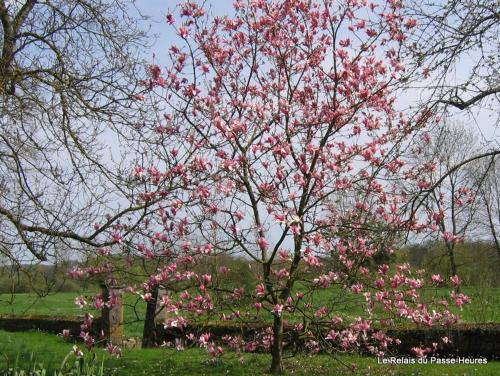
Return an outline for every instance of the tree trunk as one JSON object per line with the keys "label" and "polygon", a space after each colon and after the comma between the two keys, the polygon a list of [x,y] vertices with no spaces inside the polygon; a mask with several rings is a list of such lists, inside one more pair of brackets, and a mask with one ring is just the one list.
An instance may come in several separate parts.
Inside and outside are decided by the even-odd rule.
{"label": "tree trunk", "polygon": [[452,276],[457,275],[457,269],[455,259],[454,252],[455,251],[451,248],[448,249],[449,261],[450,259],[451,272]]}
{"label": "tree trunk", "polygon": [[[498,261],[500,264],[500,244],[493,220],[493,216],[488,202],[485,198],[484,202],[487,212],[488,220],[490,228],[491,233],[494,241],[495,247],[498,257]],[[484,198],[484,193],[483,192],[483,196]]]}
{"label": "tree trunk", "polygon": [[[449,259],[450,261],[451,272],[452,276],[458,275],[457,274],[457,269],[454,252],[454,246],[449,244],[447,246]],[[455,289],[456,293],[460,291],[460,286],[456,286]]]}
{"label": "tree trunk", "polygon": [[272,357],[272,361],[270,371],[271,374],[283,374],[283,366],[282,362],[283,358],[283,322],[282,317],[275,313],[274,317],[273,330],[273,342],[271,352]]}
{"label": "tree trunk", "polygon": [[151,291],[152,298],[147,302],[146,313],[143,332],[142,343],[142,348],[147,348],[154,347],[157,341],[156,334],[155,316],[159,289],[156,285]]}

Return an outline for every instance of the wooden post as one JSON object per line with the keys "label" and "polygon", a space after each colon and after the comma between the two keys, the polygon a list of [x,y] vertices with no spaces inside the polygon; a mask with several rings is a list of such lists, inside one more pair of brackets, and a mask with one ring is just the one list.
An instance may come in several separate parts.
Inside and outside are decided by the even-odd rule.
{"label": "wooden post", "polygon": [[114,304],[110,307],[106,306],[102,311],[103,330],[106,339],[114,345],[122,345],[123,341],[124,328],[123,323],[123,312],[122,289],[118,287],[109,287],[103,284],[101,285],[103,298],[107,303],[112,298]]}

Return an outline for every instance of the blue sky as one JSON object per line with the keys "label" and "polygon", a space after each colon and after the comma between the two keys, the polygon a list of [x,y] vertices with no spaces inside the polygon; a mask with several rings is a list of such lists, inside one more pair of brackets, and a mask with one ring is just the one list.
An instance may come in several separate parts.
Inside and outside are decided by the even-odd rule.
{"label": "blue sky", "polygon": [[[172,27],[165,22],[165,17],[169,10],[174,10],[176,5],[180,1],[172,0],[140,0],[136,2],[136,7],[146,16],[151,17],[150,22],[146,22],[145,26],[151,28],[151,32],[157,35],[157,39],[152,51],[146,52],[146,58],[152,58],[154,52],[158,63],[166,64],[167,49],[176,39]],[[221,16],[233,13],[233,0],[217,0],[215,1],[207,1],[205,8],[210,7],[212,14]]]}

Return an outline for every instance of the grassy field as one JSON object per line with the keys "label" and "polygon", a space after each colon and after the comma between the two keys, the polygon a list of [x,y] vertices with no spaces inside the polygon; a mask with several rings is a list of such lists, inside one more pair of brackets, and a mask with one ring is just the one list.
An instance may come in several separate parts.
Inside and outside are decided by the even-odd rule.
{"label": "grassy field", "polygon": [[[80,294],[70,292],[50,294],[41,298],[35,294],[0,294],[0,314],[39,315],[62,316],[76,316],[81,315],[86,311],[79,308],[75,303],[75,297]],[[129,295],[125,295],[125,306],[124,310],[125,332],[126,336],[142,336],[143,323],[142,320],[137,318],[143,318],[145,314],[145,302],[134,296]],[[92,296],[95,292],[82,292],[82,295],[87,295]],[[96,311],[95,315],[100,315]]]}
{"label": "grassy field", "polygon": [[[75,305],[74,300],[77,295],[76,293],[56,293],[41,298],[34,294],[0,294],[0,314],[32,314],[62,316],[83,314],[81,310]],[[464,322],[473,323],[500,322],[500,288],[475,288],[469,287],[462,290],[472,298],[472,304],[465,306],[462,311],[457,311]],[[325,302],[330,301],[340,307],[339,312],[354,317],[363,314],[362,296],[358,295],[350,295],[341,290],[330,289],[317,292],[313,299],[317,302]],[[141,336],[143,324],[142,320],[145,313],[145,303],[135,296],[125,294],[125,306],[124,315],[126,336]],[[432,289],[425,292],[430,295],[446,295],[449,290],[441,289]],[[93,295],[91,291],[82,295]]]}
{"label": "grassy field", "polygon": [[[213,364],[203,350],[195,348],[180,352],[170,349],[125,349],[121,360],[109,357],[102,349],[95,350],[100,363],[104,359],[104,375],[231,375],[264,374],[269,365],[270,359],[266,354],[246,354],[240,359],[230,353],[224,355],[221,362]],[[421,364],[400,366],[377,364],[376,358],[343,355],[338,358],[323,355],[309,356],[303,355],[286,360],[287,374],[302,375],[338,375],[342,374],[363,375],[500,375],[500,362],[490,362],[486,365],[443,365]],[[11,333],[0,331],[0,375],[8,375],[7,369],[27,370],[35,363],[47,370],[46,376],[52,375],[55,370],[60,369],[62,361],[71,350],[73,344],[64,342],[62,338],[51,334],[33,332]],[[33,294],[0,295],[0,313],[17,314],[34,314],[59,316],[78,315],[83,312],[74,304],[76,293],[57,293],[40,298]],[[464,292],[472,297],[474,303],[465,307],[461,314],[463,320],[470,323],[481,322],[500,322],[500,289],[488,289],[464,288]],[[125,336],[141,336],[143,323],[140,318],[144,317],[145,304],[134,296],[125,295]],[[354,316],[362,312],[362,307],[359,303],[359,296],[349,296],[339,290],[323,290],[313,297],[315,302],[334,301],[344,308],[343,313]],[[429,295],[446,294],[446,290],[428,290]],[[357,364],[357,369],[353,374],[345,365]],[[76,358],[70,356],[66,364],[71,365],[75,363]],[[91,291],[82,295],[93,295]]]}
{"label": "grassy field", "polygon": [[[134,349],[125,350],[121,359],[110,358],[102,349],[95,349],[99,364],[104,358],[104,375],[260,375],[265,373],[271,361],[268,354],[244,354],[240,359],[232,354],[223,355],[221,361],[215,364],[211,362],[207,354],[202,349],[194,348],[179,352],[173,349],[150,349],[146,350]],[[500,362],[489,362],[485,365],[444,365],[426,364],[404,365],[386,365],[378,364],[375,358],[345,355],[335,358],[324,355],[307,356],[303,355],[285,360],[286,374],[301,375],[467,375],[500,375]],[[15,370],[27,369],[35,363],[47,370],[46,376],[51,376],[55,370],[60,369],[62,361],[71,350],[73,344],[64,342],[62,338],[53,335],[35,332],[11,333],[0,331],[0,374],[7,374],[9,368]],[[346,365],[357,364],[356,372],[350,372]],[[73,364],[76,359],[70,355],[67,365]]]}

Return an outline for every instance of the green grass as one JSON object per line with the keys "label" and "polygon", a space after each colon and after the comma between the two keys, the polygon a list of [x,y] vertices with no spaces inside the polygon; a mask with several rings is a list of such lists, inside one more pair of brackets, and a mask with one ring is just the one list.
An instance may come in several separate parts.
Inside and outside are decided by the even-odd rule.
{"label": "green grass", "polygon": [[[77,316],[81,315],[86,311],[79,308],[75,303],[75,297],[81,294],[70,292],[63,292],[40,297],[35,294],[0,294],[0,314],[37,315],[64,316]],[[143,324],[142,319],[144,318],[146,305],[142,300],[135,296],[128,294],[125,297],[124,317],[125,325],[125,336],[142,336]],[[80,295],[88,296],[92,296],[95,292],[84,292]],[[97,315],[100,313],[93,312]]]}
{"label": "green grass", "polygon": [[33,293],[12,294],[0,294],[0,314],[20,314],[24,315],[31,314],[61,316],[77,316],[83,313],[75,303],[75,297],[79,294],[71,292],[62,292],[60,293],[52,294],[42,297],[40,297]]}
{"label": "green grass", "polygon": [[[270,365],[270,356],[266,354],[244,354],[241,359],[232,354],[225,354],[220,362],[213,364],[203,349],[194,348],[179,352],[172,349],[133,349],[125,350],[121,359],[110,358],[101,348],[95,350],[100,361],[104,356],[105,375],[253,375],[263,375]],[[500,362],[490,362],[486,365],[396,365],[380,365],[375,358],[347,355],[342,355],[338,359],[324,355],[302,355],[285,360],[286,374],[301,375],[448,375],[500,375]],[[14,368],[17,358],[17,369],[28,369],[33,355],[37,363],[43,365],[49,375],[59,368],[63,359],[71,350],[73,344],[64,342],[62,338],[48,334],[36,332],[12,333],[0,331],[0,375],[9,368]],[[345,365],[357,364],[356,372],[351,373]],[[71,357],[68,362],[76,360]]]}
{"label": "green grass", "polygon": [[[41,298],[34,294],[0,294],[0,314],[28,314],[62,316],[69,315],[80,315],[84,312],[75,305],[74,300],[78,293],[63,293],[51,294]],[[463,322],[472,323],[500,322],[500,288],[483,288],[465,287],[462,291],[472,298],[472,304],[465,306],[462,311],[454,308],[460,315]],[[337,288],[318,290],[312,296],[313,302],[317,305],[327,303],[340,307],[339,313],[351,317],[362,316],[364,307],[363,302],[364,298],[360,295],[354,295]],[[142,336],[143,320],[145,312],[145,303],[136,296],[126,294],[125,299],[124,317],[125,323],[125,336]],[[444,296],[450,291],[446,289],[428,289],[425,293],[430,296]],[[91,291],[82,295],[93,295]],[[216,320],[216,316],[209,319]],[[265,317],[260,316],[265,321]]]}
{"label": "green grass", "polygon": [[472,323],[493,322],[500,322],[500,288],[480,288],[464,287],[463,292],[472,298],[472,304],[466,306],[460,313],[463,321]]}

